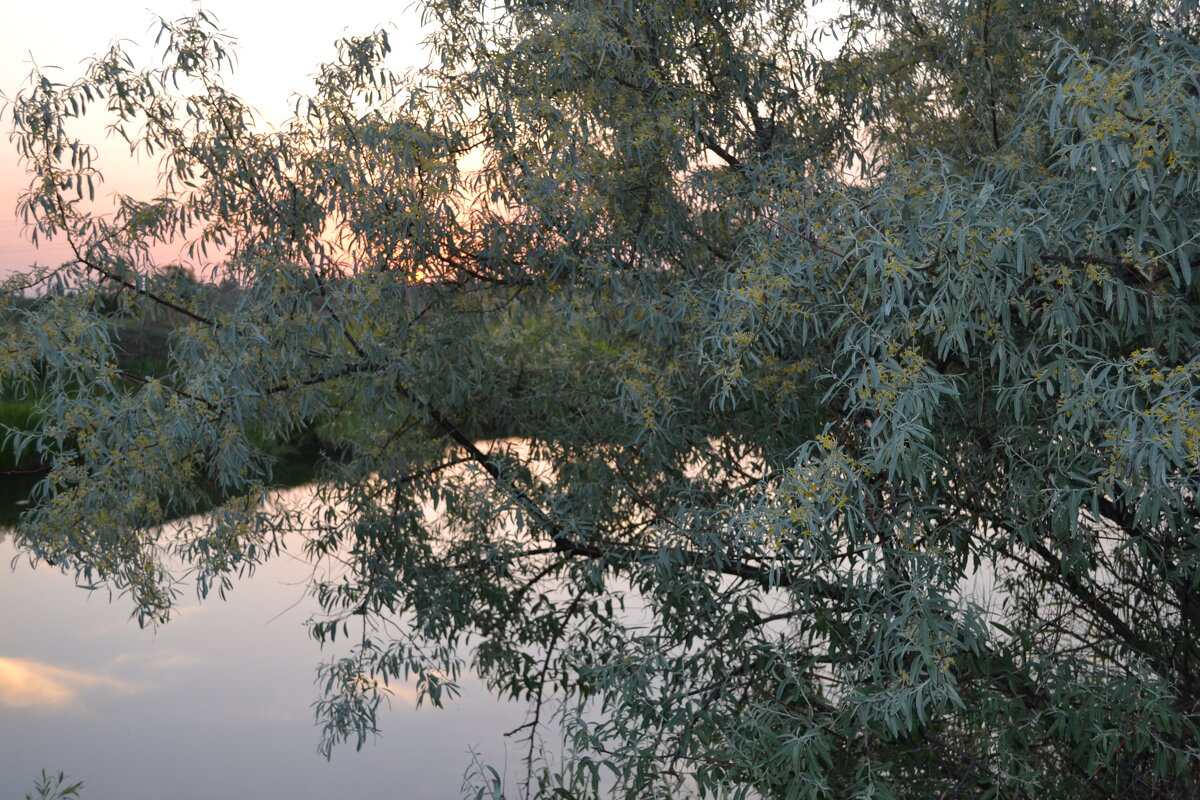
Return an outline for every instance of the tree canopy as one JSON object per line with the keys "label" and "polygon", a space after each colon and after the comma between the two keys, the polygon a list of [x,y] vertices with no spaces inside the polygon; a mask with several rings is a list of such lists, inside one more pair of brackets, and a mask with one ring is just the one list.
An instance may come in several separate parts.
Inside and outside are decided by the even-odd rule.
{"label": "tree canopy", "polygon": [[[354,652],[322,666],[324,746],[370,738],[386,682],[412,679],[427,699],[447,703],[464,667],[530,708],[528,779],[508,793],[550,797],[1190,797],[1200,790],[1200,365],[1196,222],[1200,217],[1200,48],[1194,2],[849,0],[823,22],[800,0],[429,0],[431,66],[401,74],[388,70],[386,31],[344,40],[286,125],[266,129],[223,84],[230,42],[205,13],[162,25],[163,63],[141,69],[116,45],[70,84],[39,75],[11,104],[14,138],[32,179],[18,210],[37,237],[65,237],[75,258],[7,280],[2,381],[39,401],[40,426],[12,436],[51,465],[17,534],[30,556],[124,593],[143,623],[168,620],[183,577],[221,592],[286,545],[338,564],[315,585],[317,639],[349,636]],[[103,215],[84,202],[100,181],[93,146],[71,138],[72,119],[103,113],[116,140],[161,160],[158,197],[125,197]],[[317,425],[334,434],[312,509],[267,503],[274,467],[267,445]],[[173,316],[168,369],[154,376],[124,367],[115,325],[150,308]],[[157,252],[183,244],[204,282],[164,278]],[[537,735],[552,717],[570,744],[562,759],[540,758]],[[481,771],[478,797],[507,790]],[[166,526],[178,507],[210,509]]]}

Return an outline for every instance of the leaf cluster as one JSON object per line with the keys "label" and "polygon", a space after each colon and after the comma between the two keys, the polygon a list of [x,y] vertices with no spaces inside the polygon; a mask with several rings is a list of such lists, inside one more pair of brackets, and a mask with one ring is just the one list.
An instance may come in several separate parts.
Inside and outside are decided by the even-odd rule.
{"label": "leaf cluster", "polygon": [[[811,24],[803,3],[725,0],[437,2],[425,6],[436,64],[404,75],[390,70],[384,32],[344,41],[286,125],[266,130],[221,83],[228,41],[204,14],[164,25],[164,65],[140,71],[116,48],[69,86],[39,76],[13,104],[14,136],[32,176],[21,210],[40,236],[66,236],[73,260],[8,282],[2,378],[44,394],[44,424],[21,439],[54,461],[17,535],[31,555],[128,593],[143,621],[168,619],[182,576],[220,592],[285,547],[301,547],[318,567],[312,635],[351,648],[321,669],[323,750],[375,734],[390,681],[414,681],[422,701],[450,702],[462,669],[474,669],[496,693],[529,703],[524,795],[552,797],[1184,797],[1196,793],[1200,695],[1200,388],[1194,219],[1200,214],[1200,51],[1186,3],[851,2],[835,20]],[[162,159],[162,195],[96,215],[81,200],[96,176],[92,146],[69,139],[65,122],[93,107],[108,112],[116,134]],[[307,506],[269,503],[270,447],[316,425],[340,442]],[[122,367],[111,333],[118,314],[151,307],[175,314],[167,372],[147,377]],[[184,242],[199,271],[231,281],[222,301],[178,269],[164,277],[154,246]],[[215,486],[225,500],[209,514],[164,526],[164,505]],[[553,760],[538,746],[548,723],[564,731],[568,752]],[[477,798],[506,792],[495,771],[478,767]],[[57,289],[31,308],[20,293],[47,281]]]}

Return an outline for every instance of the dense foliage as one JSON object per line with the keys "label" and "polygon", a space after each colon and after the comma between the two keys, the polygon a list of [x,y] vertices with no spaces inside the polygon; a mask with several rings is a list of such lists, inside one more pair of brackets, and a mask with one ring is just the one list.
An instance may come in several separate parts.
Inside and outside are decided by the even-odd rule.
{"label": "dense foliage", "polygon": [[[403,75],[388,71],[386,33],[346,40],[284,127],[265,130],[223,85],[227,40],[204,15],[163,25],[164,64],[138,70],[117,46],[70,85],[40,77],[12,104],[15,138],[33,178],[20,210],[38,236],[67,237],[77,258],[7,282],[18,325],[4,330],[3,379],[42,398],[43,427],[15,438],[54,463],[18,533],[30,555],[126,592],[143,622],[166,620],[185,574],[206,593],[298,541],[322,565],[316,637],[352,636],[354,653],[323,666],[325,744],[369,737],[385,682],[409,678],[434,702],[445,701],[464,665],[531,708],[527,791],[535,796],[994,797],[1191,797],[1200,791],[1200,530],[1200,376],[1196,222],[1200,217],[1200,47],[1192,3],[850,0],[830,22],[810,23],[803,0],[510,0],[502,5],[431,0],[433,66]],[[72,118],[106,112],[116,136],[161,160],[161,193],[98,215],[84,202],[98,180],[91,147],[70,138]],[[273,465],[251,434],[282,439],[317,423],[343,437],[312,509],[264,504]],[[167,375],[124,370],[111,333],[121,319],[155,304],[176,314]],[[159,279],[155,255],[168,241],[239,289]],[[221,499],[211,514],[163,527],[164,509],[201,492]],[[543,760],[536,743],[552,716],[573,747],[564,760]],[[34,285],[53,288],[31,307],[14,299]],[[481,796],[504,789],[481,770]]]}

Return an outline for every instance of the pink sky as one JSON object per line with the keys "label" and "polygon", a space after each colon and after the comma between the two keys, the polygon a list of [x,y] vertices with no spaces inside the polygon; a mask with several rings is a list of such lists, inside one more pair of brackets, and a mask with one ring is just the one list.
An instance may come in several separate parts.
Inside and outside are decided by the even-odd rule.
{"label": "pink sky", "polygon": [[[379,26],[390,25],[396,69],[425,62],[426,55],[420,50],[419,10],[403,2],[383,2],[379,0],[341,0],[335,3],[296,3],[287,5],[255,0],[210,0],[203,5],[238,42],[238,67],[229,84],[253,105],[267,122],[279,122],[289,115],[291,95],[311,88],[310,78],[319,63],[333,56],[335,40],[342,35],[367,33]],[[153,64],[158,58],[153,48],[155,14],[171,19],[191,14],[195,4],[181,0],[63,0],[50,6],[12,1],[0,3],[0,93],[12,98],[22,87],[34,63],[60,66],[59,81],[70,82],[82,72],[81,60],[104,51],[115,38],[130,39],[138,45],[131,49],[138,64]],[[5,107],[0,128],[5,135],[0,138],[0,276],[35,262],[55,265],[69,256],[65,243],[53,242],[34,249],[14,213],[18,196],[28,183],[13,145],[6,140],[11,126],[11,111]],[[96,195],[107,200],[115,190],[152,196],[157,162],[132,160],[123,142],[105,139],[101,122],[86,135],[101,149],[99,165],[107,180]]]}

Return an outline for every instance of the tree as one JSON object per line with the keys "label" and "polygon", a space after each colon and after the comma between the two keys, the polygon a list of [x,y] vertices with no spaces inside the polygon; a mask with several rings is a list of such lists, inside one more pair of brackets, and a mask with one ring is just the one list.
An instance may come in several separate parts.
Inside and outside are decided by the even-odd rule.
{"label": "tree", "polygon": [[[467,663],[497,692],[531,703],[528,794],[554,796],[977,797],[1189,797],[1200,788],[1200,534],[1196,531],[1200,441],[1195,219],[1200,218],[1200,50],[1190,3],[851,0],[834,21],[812,28],[800,0],[511,1],[501,6],[432,0],[434,67],[398,76],[385,67],[386,33],[345,40],[286,126],[262,131],[221,82],[228,42],[205,14],[164,25],[164,66],[139,71],[117,47],[70,85],[39,77],[12,105],[16,141],[33,177],[20,209],[38,236],[65,236],[77,258],[10,281],[3,379],[43,398],[44,425],[17,438],[54,463],[18,533],[31,556],[125,591],[143,623],[168,620],[176,590],[166,559],[180,559],[203,592],[228,586],[301,532],[310,556],[337,559],[342,568],[314,588],[324,613],[315,637],[357,636],[353,655],[325,664],[324,746],[372,734],[383,680],[410,679],[437,704]],[[162,158],[162,195],[95,216],[78,202],[98,181],[92,148],[69,138],[68,121],[98,108],[133,148]],[[317,424],[339,434],[312,514],[263,504],[273,466],[260,444]],[[122,369],[114,320],[148,306],[176,314],[169,375],[148,378]],[[154,281],[153,244],[183,241],[241,288],[218,296],[201,283]],[[573,749],[555,770],[537,757],[537,731],[555,713]],[[163,529],[178,503],[210,503],[209,514]],[[30,307],[11,300],[39,282],[62,288]]]}

